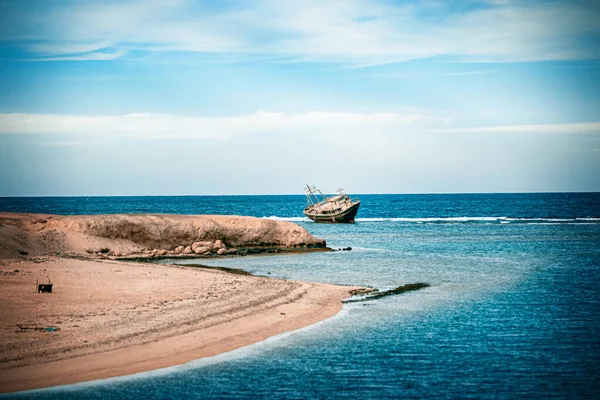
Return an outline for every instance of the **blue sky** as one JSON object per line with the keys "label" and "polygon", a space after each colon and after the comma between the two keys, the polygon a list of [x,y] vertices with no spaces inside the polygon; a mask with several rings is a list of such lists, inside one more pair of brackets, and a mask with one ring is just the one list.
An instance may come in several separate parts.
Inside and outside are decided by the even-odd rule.
{"label": "blue sky", "polygon": [[285,1],[232,1],[208,2],[177,0],[169,1],[0,1],[0,196],[300,193],[307,182],[331,192],[340,186],[353,193],[383,193],[600,191],[600,3],[592,1]]}

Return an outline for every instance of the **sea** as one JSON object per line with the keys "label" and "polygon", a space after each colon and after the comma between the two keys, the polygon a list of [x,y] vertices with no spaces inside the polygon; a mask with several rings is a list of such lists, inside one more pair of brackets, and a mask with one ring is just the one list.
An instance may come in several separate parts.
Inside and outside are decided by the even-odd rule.
{"label": "sea", "polygon": [[235,196],[0,198],[0,211],[77,214],[133,213],[236,214],[296,222],[335,249],[349,247],[353,250],[202,260],[207,265],[241,268],[262,276],[337,284],[367,286],[385,290],[411,283],[428,283],[429,288],[370,301],[347,303],[337,316],[297,331],[287,333],[235,351],[171,368],[131,376],[20,393],[10,397],[41,399],[199,398],[337,399],[440,398],[463,399],[600,399],[600,193],[539,193],[531,194],[418,194],[350,195],[362,201],[355,224],[317,224],[303,217],[304,195]]}

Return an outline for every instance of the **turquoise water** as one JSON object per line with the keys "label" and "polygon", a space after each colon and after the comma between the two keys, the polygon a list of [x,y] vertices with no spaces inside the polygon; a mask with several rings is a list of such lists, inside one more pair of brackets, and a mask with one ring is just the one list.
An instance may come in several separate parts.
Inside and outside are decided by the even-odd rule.
{"label": "turquoise water", "polygon": [[352,246],[352,251],[206,260],[202,263],[246,269],[258,275],[331,283],[372,286],[384,290],[408,283],[425,282],[432,286],[418,291],[365,303],[346,304],[339,315],[320,324],[215,358],[156,373],[20,394],[32,398],[165,398],[182,397],[205,398],[433,398],[600,398],[600,194],[524,194],[510,195],[362,195],[358,222],[353,225],[320,225],[301,218],[302,196],[231,196],[215,197],[0,199],[0,210],[76,213],[147,212],[215,213],[225,209],[232,213],[294,220],[334,248]]}

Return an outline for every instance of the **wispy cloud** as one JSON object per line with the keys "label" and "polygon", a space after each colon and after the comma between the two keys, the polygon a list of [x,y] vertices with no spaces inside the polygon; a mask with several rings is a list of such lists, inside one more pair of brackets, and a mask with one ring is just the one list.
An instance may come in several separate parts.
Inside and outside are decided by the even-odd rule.
{"label": "wispy cloud", "polygon": [[453,128],[426,129],[429,132],[452,133],[548,133],[571,134],[581,134],[600,133],[600,122],[589,122],[587,123],[557,124],[541,124],[521,125],[487,126],[475,127]]}
{"label": "wispy cloud", "polygon": [[127,50],[121,49],[115,52],[105,52],[97,51],[80,54],[69,54],[58,56],[52,56],[32,58],[26,59],[26,61],[34,61],[38,62],[43,61],[90,61],[113,60],[118,59],[127,54]]}
{"label": "wispy cloud", "polygon": [[144,113],[120,115],[92,116],[12,113],[0,114],[0,134],[24,134],[73,135],[78,138],[101,135],[105,137],[111,135],[116,138],[124,135],[138,139],[180,138],[193,139],[213,139],[228,140],[243,135],[258,133],[289,134],[330,134],[350,137],[356,135],[365,138],[366,132],[394,134],[403,132],[408,133],[509,133],[600,134],[600,122],[560,124],[501,125],[497,126],[434,128],[450,123],[448,119],[425,110],[415,109],[407,109],[401,112],[355,113],[316,111],[293,113],[270,112],[260,111],[250,115],[223,117],[192,117],[167,114]]}
{"label": "wispy cloud", "polygon": [[58,42],[53,42],[41,41],[39,42],[34,42],[28,43],[27,48],[31,52],[41,56],[63,54],[78,54],[89,53],[99,51],[109,47],[110,43],[105,41],[103,42],[92,42],[88,43],[84,42],[68,42],[64,41]]}
{"label": "wispy cloud", "polygon": [[478,70],[466,71],[444,72],[377,72],[366,74],[364,76],[383,78],[397,79],[412,78],[422,78],[431,77],[450,76],[461,77],[465,76],[486,75],[500,72],[502,70],[494,69],[488,70]]}
{"label": "wispy cloud", "polygon": [[333,62],[364,67],[381,65],[443,55],[471,61],[499,62],[584,59],[600,58],[600,48],[595,44],[600,38],[600,23],[597,17],[600,6],[592,2],[534,1],[530,2],[474,1],[467,7],[453,7],[451,2],[436,1],[398,2],[355,0],[322,2],[314,0],[302,1],[263,0],[251,2],[194,2],[182,0],[164,1],[151,0],[147,1],[60,3],[39,2],[37,7],[7,6],[5,21],[10,21],[0,31],[0,38],[20,43],[28,51],[44,56],[77,57],[77,53],[101,51],[99,45],[115,47],[125,51],[116,54],[123,55],[132,48],[148,51],[161,50],[238,54],[263,54],[310,62]]}
{"label": "wispy cloud", "polygon": [[364,132],[364,129],[393,128],[423,124],[440,119],[427,111],[408,110],[402,113],[348,113],[326,112],[282,113],[261,111],[251,115],[216,118],[188,117],[165,114],[154,114],[150,113],[103,116],[84,116],[45,114],[0,114],[0,134],[67,134],[83,136],[88,135],[127,135],[142,139],[169,138],[213,138],[227,140],[240,135],[262,132],[297,132],[301,133],[312,132]]}

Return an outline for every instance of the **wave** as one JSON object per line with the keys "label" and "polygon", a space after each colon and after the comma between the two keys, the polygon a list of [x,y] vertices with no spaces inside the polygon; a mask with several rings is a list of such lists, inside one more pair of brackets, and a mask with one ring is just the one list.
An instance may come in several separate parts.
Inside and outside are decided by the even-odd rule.
{"label": "wave", "polygon": [[439,217],[417,218],[357,218],[356,222],[394,222],[417,223],[499,223],[503,224],[516,223],[600,223],[600,218],[592,217],[562,218],[528,218],[502,217],[475,217],[465,216],[463,217]]}
{"label": "wave", "polygon": [[[585,224],[591,224],[600,223],[600,217],[594,217],[558,218],[521,218],[501,216],[502,217],[480,217],[463,216],[459,217],[434,217],[418,218],[396,217],[384,217],[356,218],[356,222],[390,222],[413,223],[497,223],[504,224],[517,223],[530,224],[534,223],[555,224],[567,223],[572,224],[576,223]],[[309,222],[310,220],[305,217],[288,217],[270,216],[262,218],[268,219],[297,222]]]}
{"label": "wave", "polygon": [[416,218],[393,217],[389,218],[357,218],[356,221],[369,222],[383,222],[387,221],[396,222],[439,222],[493,222],[506,217],[438,217]]}
{"label": "wave", "polygon": [[299,222],[307,222],[311,220],[306,217],[286,217],[272,216],[266,217],[268,216],[264,216],[263,219],[267,219],[284,221]]}

